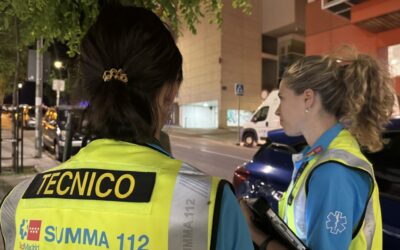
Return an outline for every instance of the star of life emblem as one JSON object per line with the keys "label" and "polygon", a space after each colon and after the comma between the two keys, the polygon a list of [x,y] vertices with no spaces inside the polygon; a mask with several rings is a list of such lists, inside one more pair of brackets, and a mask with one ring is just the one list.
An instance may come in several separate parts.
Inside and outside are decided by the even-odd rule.
{"label": "star of life emblem", "polygon": [[342,233],[346,228],[347,220],[346,216],[344,216],[342,212],[338,211],[333,212],[335,213],[331,212],[327,215],[326,228],[331,232],[329,233],[335,234]]}
{"label": "star of life emblem", "polygon": [[28,227],[28,220],[23,219],[21,224],[20,225],[19,231],[20,237],[23,241],[27,235]]}

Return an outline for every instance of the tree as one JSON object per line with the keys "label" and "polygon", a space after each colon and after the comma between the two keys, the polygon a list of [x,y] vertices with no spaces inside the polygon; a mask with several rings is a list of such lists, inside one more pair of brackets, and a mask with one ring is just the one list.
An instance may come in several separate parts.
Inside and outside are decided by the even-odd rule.
{"label": "tree", "polygon": [[[79,45],[82,37],[90,26],[95,20],[101,7],[105,4],[114,0],[36,0],[32,1],[20,0],[1,0],[0,5],[0,95],[11,88],[5,84],[11,81],[17,82],[21,77],[17,70],[20,66],[18,53],[28,46],[33,44],[38,38],[43,37],[45,44],[45,49],[56,42],[60,42],[67,45],[69,56],[73,57],[79,53]],[[234,8],[238,8],[242,10],[246,13],[250,13],[251,5],[249,0],[120,0],[121,4],[140,6],[153,10],[156,13],[175,30],[179,32],[180,28],[185,25],[194,33],[196,33],[196,25],[207,13],[212,15],[210,22],[221,24],[222,20],[221,11],[224,2],[230,2]],[[26,57],[21,59],[26,62]],[[5,37],[9,39],[3,39]]]}
{"label": "tree", "polygon": [[[0,103],[4,102],[3,101],[3,95],[6,93],[10,93],[11,91],[11,87],[12,87],[9,83],[10,80],[14,73],[15,62],[14,61],[10,61],[11,58],[15,58],[15,56],[14,49],[10,45],[10,37],[6,35],[8,35],[8,33],[4,33],[0,31],[0,71]],[[14,44],[12,43],[11,43],[12,46]]]}
{"label": "tree", "polygon": [[[38,38],[43,36],[45,43],[45,48],[57,40],[68,45],[69,49],[69,54],[72,56],[79,52],[79,44],[83,35],[90,26],[95,20],[102,5],[113,0],[37,0],[33,1],[17,0],[4,0],[0,5],[0,12],[7,13],[4,15],[15,15],[19,20],[25,24],[21,30],[22,42],[32,42]],[[127,0],[120,0],[123,4],[130,5],[141,6],[152,10],[160,16],[165,21],[171,25],[174,30],[178,31],[183,24],[187,25],[193,33],[197,33],[195,26],[204,15],[206,13],[213,13],[214,18],[209,21],[220,24],[222,21],[221,14],[221,10],[223,6],[223,0]],[[249,0],[231,0],[233,7],[241,9],[249,14],[251,6]]]}
{"label": "tree", "polygon": [[17,46],[18,42],[17,32],[19,24],[14,20],[15,23],[9,27],[9,30],[5,29],[0,25],[0,104],[3,103],[3,95],[5,94],[12,93],[13,89],[17,87],[17,83],[22,82],[26,79],[26,70],[27,50],[21,46]]}

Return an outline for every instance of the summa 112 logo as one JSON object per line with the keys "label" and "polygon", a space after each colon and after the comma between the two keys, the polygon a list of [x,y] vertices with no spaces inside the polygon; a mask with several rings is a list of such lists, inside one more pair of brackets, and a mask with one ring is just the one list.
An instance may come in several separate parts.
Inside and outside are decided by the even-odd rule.
{"label": "summa 112 logo", "polygon": [[41,220],[31,220],[23,219],[20,225],[19,231],[20,237],[23,240],[28,239],[26,240],[35,241],[39,241],[40,237],[41,226],[42,222]]}

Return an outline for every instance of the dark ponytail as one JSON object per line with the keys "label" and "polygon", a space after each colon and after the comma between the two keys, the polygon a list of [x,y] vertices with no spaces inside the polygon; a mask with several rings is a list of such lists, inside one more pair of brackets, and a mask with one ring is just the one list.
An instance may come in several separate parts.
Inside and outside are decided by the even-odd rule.
{"label": "dark ponytail", "polygon": [[[86,111],[87,124],[86,128],[88,135],[100,138],[108,138],[133,142],[144,142],[153,136],[160,124],[156,99],[163,85],[173,85],[182,81],[182,57],[171,33],[167,28],[153,12],[142,8],[130,7],[114,4],[103,7],[95,23],[89,30],[81,42],[81,64],[82,82],[84,93],[89,101],[89,105]],[[104,72],[114,68],[127,76],[127,83],[115,77],[108,80],[103,79]]]}

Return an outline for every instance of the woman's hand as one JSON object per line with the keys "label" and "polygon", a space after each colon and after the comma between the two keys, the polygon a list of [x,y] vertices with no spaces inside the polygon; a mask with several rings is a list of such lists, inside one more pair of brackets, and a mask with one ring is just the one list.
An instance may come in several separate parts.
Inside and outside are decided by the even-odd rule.
{"label": "woman's hand", "polygon": [[251,211],[250,210],[250,209],[245,201],[246,200],[241,199],[239,202],[242,210],[245,217],[252,236],[253,241],[258,245],[261,245],[263,241],[267,238],[268,235],[256,227],[252,220],[253,216]]}
{"label": "woman's hand", "polygon": [[[241,199],[239,202],[245,218],[247,222],[252,238],[253,242],[258,246],[259,246],[270,236],[265,233],[256,227],[252,220],[253,216],[252,213],[245,200]],[[287,250],[287,248],[281,244],[277,240],[273,240],[268,243],[266,250]],[[259,250],[263,250],[265,249],[261,249]]]}

